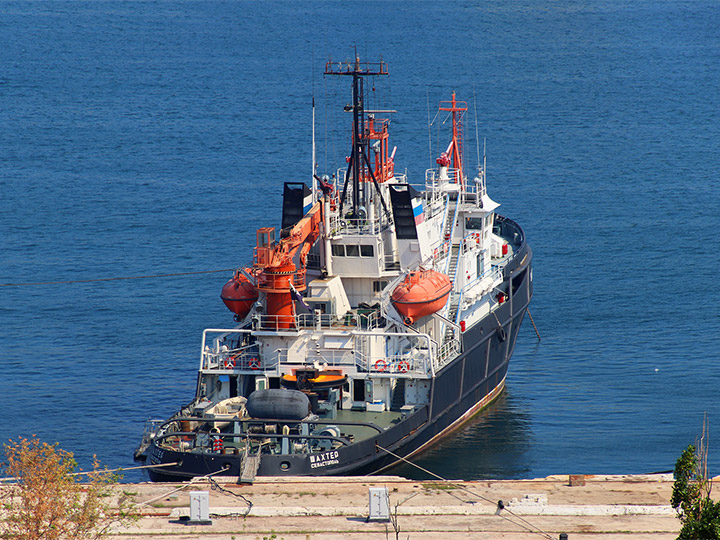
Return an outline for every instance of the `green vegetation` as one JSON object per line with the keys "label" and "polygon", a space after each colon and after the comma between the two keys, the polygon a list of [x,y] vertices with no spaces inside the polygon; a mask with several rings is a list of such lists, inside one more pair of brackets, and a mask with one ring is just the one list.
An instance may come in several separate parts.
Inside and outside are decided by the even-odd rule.
{"label": "green vegetation", "polygon": [[423,483],[422,486],[423,489],[429,491],[435,490],[438,491],[449,491],[458,489],[458,486],[453,484],[447,483]]}
{"label": "green vegetation", "polygon": [[0,516],[0,540],[94,540],[107,536],[111,523],[130,521],[131,503],[126,494],[114,499],[111,487],[120,478],[105,469],[101,469],[96,458],[86,483],[77,483],[78,476],[74,471],[77,465],[72,453],[62,450],[58,446],[40,442],[37,438],[20,438],[17,442],[11,441],[4,445],[6,462],[2,464],[2,470],[12,483],[1,486],[3,512]]}
{"label": "green vegetation", "polygon": [[685,449],[676,463],[674,474],[675,478],[671,501],[672,506],[677,510],[679,518],[682,524],[678,540],[705,540],[720,539],[720,502],[714,502],[710,497],[712,486],[712,482],[707,473],[707,440],[704,426],[703,435],[698,446],[690,445]]}

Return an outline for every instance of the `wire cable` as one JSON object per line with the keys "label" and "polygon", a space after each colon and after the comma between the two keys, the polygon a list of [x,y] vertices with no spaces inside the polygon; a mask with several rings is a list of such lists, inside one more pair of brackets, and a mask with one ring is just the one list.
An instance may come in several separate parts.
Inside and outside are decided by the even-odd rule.
{"label": "wire cable", "polygon": [[88,283],[125,280],[146,279],[165,277],[173,277],[214,273],[227,272],[232,272],[236,269],[219,269],[217,270],[212,270],[188,272],[183,272],[135,276],[114,277],[76,280],[49,281],[43,282],[0,283],[0,287],[13,287],[28,286],[49,285],[65,284]]}
{"label": "wire cable", "polygon": [[138,507],[145,506],[162,498],[164,498],[179,491],[185,490],[189,487],[197,485],[197,483],[207,480],[211,481],[211,476],[219,474],[226,471],[231,468],[227,466],[217,471],[201,477],[193,478],[188,482],[183,484],[183,485],[170,491],[142,502],[137,505]]}
{"label": "wire cable", "polygon": [[[89,476],[107,473],[151,468],[155,468],[175,466],[180,464],[180,462],[172,462],[172,463],[127,467],[121,467],[114,469],[101,469],[89,471],[84,471],[72,473],[69,473],[68,476],[78,476],[87,475]],[[13,481],[19,480],[19,478],[13,477],[6,477],[4,478],[0,478],[0,482]]]}
{"label": "wire cable", "polygon": [[208,477],[208,480],[213,490],[216,490],[222,493],[233,496],[239,498],[245,502],[247,506],[247,510],[245,512],[242,517],[247,517],[252,509],[253,503],[248,499],[241,494],[234,492],[224,488],[213,478]]}
{"label": "wire cable", "polygon": [[[522,517],[516,514],[503,505],[501,501],[496,502],[482,495],[477,493],[462,485],[457,485],[458,488],[480,499],[497,506],[499,511],[497,515],[502,518],[517,526],[524,528],[530,532],[543,536],[550,540],[555,540],[553,536],[531,523]],[[381,446],[376,443],[376,448],[381,450],[398,459],[413,466],[430,475],[444,482],[450,481],[404,458]],[[505,516],[500,513],[501,509],[524,523],[518,523]]]}

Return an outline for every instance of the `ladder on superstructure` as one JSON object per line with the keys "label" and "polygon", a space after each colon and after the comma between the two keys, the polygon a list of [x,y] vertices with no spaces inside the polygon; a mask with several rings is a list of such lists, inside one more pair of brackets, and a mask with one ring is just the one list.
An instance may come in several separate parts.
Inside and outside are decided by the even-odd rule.
{"label": "ladder on superstructure", "polygon": [[[451,278],[453,285],[445,311],[446,317],[451,323],[456,323],[462,294],[462,290],[457,290],[456,285],[458,264],[461,251],[462,241],[454,246],[453,239],[459,208],[463,198],[465,180],[463,162],[463,136],[462,131],[463,117],[468,108],[466,102],[457,100],[453,91],[451,100],[440,102],[439,111],[450,112],[452,117],[453,138],[446,152],[446,156],[451,158],[455,173],[455,182],[458,187],[456,203],[451,222],[448,222],[450,211],[447,215],[444,230],[445,238],[449,238],[449,254],[445,273]],[[444,343],[449,343],[454,337],[454,329],[446,323],[444,339]]]}
{"label": "ladder on superstructure", "polygon": [[[455,323],[457,315],[460,299],[460,292],[455,290],[455,286],[461,243],[454,244],[453,239],[461,197],[461,193],[458,193],[454,210],[451,213],[449,207],[451,200],[448,196],[448,209],[444,226],[444,237],[448,243],[448,248],[449,254],[446,260],[445,270],[445,274],[449,276],[453,284],[445,310],[445,317]],[[452,327],[446,325],[444,336],[444,343],[454,338],[454,331]]]}

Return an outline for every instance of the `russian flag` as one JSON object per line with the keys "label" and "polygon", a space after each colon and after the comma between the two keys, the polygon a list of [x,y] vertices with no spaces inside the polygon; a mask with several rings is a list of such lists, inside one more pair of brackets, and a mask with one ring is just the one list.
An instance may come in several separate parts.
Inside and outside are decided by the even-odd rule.
{"label": "russian flag", "polygon": [[416,226],[424,222],[424,214],[422,200],[413,200],[412,202],[414,219]]}
{"label": "russian flag", "polygon": [[303,202],[303,215],[307,214],[307,212],[311,209],[312,205],[312,193],[309,193],[308,195],[304,197]]}

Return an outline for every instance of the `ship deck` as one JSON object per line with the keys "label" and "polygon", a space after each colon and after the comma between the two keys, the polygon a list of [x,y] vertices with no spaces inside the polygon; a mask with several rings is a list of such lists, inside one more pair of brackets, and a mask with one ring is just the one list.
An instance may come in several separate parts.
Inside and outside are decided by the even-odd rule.
{"label": "ship deck", "polygon": [[[336,421],[342,422],[371,423],[384,430],[399,422],[402,417],[402,413],[394,411],[374,412],[347,410],[341,410],[337,412]],[[353,436],[355,442],[363,440],[377,435],[377,431],[371,427],[358,425],[354,426],[341,426],[341,431],[346,434]]]}

